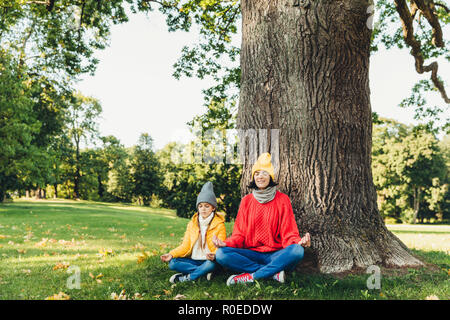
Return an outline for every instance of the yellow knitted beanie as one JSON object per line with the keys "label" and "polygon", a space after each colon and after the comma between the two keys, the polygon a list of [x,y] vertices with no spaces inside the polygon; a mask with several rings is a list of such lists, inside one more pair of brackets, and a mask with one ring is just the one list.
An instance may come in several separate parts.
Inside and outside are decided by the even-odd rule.
{"label": "yellow knitted beanie", "polygon": [[275,180],[274,175],[274,170],[273,166],[271,162],[271,155],[268,153],[264,153],[259,156],[259,157],[255,164],[253,165],[252,170],[252,180],[256,171],[263,170],[269,173],[272,178],[272,180]]}

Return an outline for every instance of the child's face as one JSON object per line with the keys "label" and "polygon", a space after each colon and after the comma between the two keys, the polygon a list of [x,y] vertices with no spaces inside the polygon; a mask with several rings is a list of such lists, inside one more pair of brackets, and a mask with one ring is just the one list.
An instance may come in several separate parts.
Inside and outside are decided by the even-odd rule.
{"label": "child's face", "polygon": [[211,204],[207,203],[200,203],[198,206],[198,210],[200,215],[204,218],[206,218],[213,212],[214,208]]}

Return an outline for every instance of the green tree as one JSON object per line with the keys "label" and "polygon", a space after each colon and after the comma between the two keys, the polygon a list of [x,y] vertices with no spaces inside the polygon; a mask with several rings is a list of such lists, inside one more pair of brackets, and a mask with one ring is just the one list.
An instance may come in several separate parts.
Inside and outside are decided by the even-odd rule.
{"label": "green tree", "polygon": [[30,91],[26,83],[27,77],[16,68],[10,56],[2,50],[0,50],[0,202],[3,201],[7,191],[22,188],[28,175],[34,169],[33,158],[39,155],[38,149],[31,144],[35,134],[39,132],[41,125],[33,113],[33,102],[26,93]]}
{"label": "green tree", "polygon": [[439,211],[433,211],[442,197],[443,185],[447,169],[436,139],[432,133],[422,127],[409,127],[393,120],[384,119],[381,125],[375,126],[374,133],[373,153],[372,164],[374,181],[378,194],[378,201],[381,211],[384,215],[393,217],[397,219],[415,223],[418,217],[422,218],[433,216]]}
{"label": "green tree", "polygon": [[153,150],[153,140],[149,134],[143,133],[139,138],[138,144],[135,147],[132,155],[131,168],[134,186],[133,191],[133,195],[137,197],[144,205],[149,205],[153,195],[158,195],[160,191],[161,180],[160,175],[160,168],[158,160]]}
{"label": "green tree", "polygon": [[67,134],[74,146],[74,172],[73,176],[74,188],[74,198],[80,198],[81,162],[81,146],[82,142],[88,143],[94,140],[98,134],[97,122],[96,122],[102,111],[101,106],[97,100],[91,97],[86,97],[79,93],[75,93],[68,102],[67,125]]}

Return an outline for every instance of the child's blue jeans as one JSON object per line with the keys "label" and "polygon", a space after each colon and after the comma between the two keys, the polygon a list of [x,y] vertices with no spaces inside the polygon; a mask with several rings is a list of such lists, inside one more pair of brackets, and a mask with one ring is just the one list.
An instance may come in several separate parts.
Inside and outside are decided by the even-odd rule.
{"label": "child's blue jeans", "polygon": [[302,246],[298,244],[293,244],[281,250],[270,252],[258,252],[253,250],[247,249],[228,247],[221,247],[216,252],[216,261],[224,267],[242,273],[253,273],[253,278],[256,279],[268,278],[283,270],[288,271],[293,270],[298,262],[304,257],[304,250]]}
{"label": "child's blue jeans", "polygon": [[195,280],[198,278],[211,272],[215,269],[216,265],[215,261],[205,260],[196,260],[189,258],[172,258],[169,263],[169,269],[186,274],[190,274],[190,279]]}

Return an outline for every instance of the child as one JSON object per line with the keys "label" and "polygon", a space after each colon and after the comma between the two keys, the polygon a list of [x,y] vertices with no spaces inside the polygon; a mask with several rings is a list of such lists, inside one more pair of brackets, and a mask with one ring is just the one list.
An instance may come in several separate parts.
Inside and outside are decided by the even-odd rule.
{"label": "child", "polygon": [[207,275],[207,280],[210,280],[212,272],[216,268],[215,257],[216,248],[212,241],[213,236],[225,241],[226,233],[223,215],[216,212],[217,206],[216,197],[213,190],[213,186],[211,182],[207,182],[203,186],[197,198],[196,204],[198,211],[192,218],[187,227],[182,244],[168,253],[161,256],[161,260],[165,262],[169,262],[169,269],[180,272],[172,276],[169,281],[172,283],[197,280],[201,276]]}

